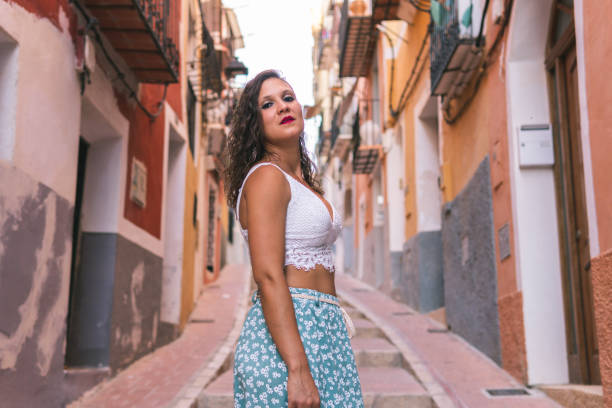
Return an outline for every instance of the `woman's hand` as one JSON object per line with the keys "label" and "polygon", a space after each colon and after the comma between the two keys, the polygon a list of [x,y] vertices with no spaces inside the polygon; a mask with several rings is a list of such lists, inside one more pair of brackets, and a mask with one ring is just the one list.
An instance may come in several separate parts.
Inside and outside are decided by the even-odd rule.
{"label": "woman's hand", "polygon": [[290,370],[288,376],[287,390],[288,394],[288,408],[320,408],[320,399],[318,391],[308,367],[301,369],[294,371]]}

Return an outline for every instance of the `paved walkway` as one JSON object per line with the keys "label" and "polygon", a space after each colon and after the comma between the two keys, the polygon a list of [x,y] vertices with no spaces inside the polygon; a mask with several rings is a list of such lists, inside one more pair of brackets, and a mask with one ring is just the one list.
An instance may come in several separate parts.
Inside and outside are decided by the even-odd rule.
{"label": "paved walkway", "polygon": [[134,363],[114,377],[98,385],[68,407],[72,408],[160,408],[170,406],[180,406],[189,407],[203,387],[211,380],[232,350],[239,331],[247,304],[250,287],[250,268],[240,265],[232,265],[223,269],[218,280],[204,289],[185,329],[180,337],[171,343],[158,349]]}
{"label": "paved walkway", "polygon": [[338,275],[336,281],[338,295],[361,312],[384,332],[387,337],[401,350],[417,378],[432,396],[439,407],[481,408],[479,407],[546,408],[560,407],[538,390],[529,390],[530,396],[490,397],[485,393],[485,389],[514,388],[524,388],[521,384],[489,359],[458,336],[449,332],[429,332],[428,329],[444,329],[438,322],[415,312],[407,306],[394,300],[360,281],[346,275]]}
{"label": "paved walkway", "polygon": [[[218,281],[205,288],[183,333],[178,339],[139,360],[113,378],[101,383],[68,407],[72,408],[169,408],[190,408],[198,405],[204,389],[225,367],[239,333],[246,310],[249,306],[250,270],[245,266],[232,265],[223,270]],[[499,407],[528,408],[559,408],[557,404],[536,390],[528,390],[533,395],[520,397],[488,397],[483,390],[489,388],[523,388],[511,376],[459,337],[451,333],[431,333],[427,329],[441,329],[440,324],[379,292],[362,282],[345,275],[338,275],[336,284],[339,296],[352,305],[382,330],[401,352],[415,378],[420,382],[439,408],[458,407],[462,408]]]}

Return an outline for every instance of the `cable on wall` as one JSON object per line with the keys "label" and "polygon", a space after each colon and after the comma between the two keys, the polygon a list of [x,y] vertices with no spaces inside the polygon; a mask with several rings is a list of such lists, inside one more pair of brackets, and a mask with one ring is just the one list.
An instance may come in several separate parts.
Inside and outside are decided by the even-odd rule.
{"label": "cable on wall", "polygon": [[418,11],[425,12],[429,12],[430,10],[430,3],[429,1],[421,0],[409,0],[410,4],[414,6]]}
{"label": "cable on wall", "polygon": [[405,107],[423,70],[426,60],[423,56],[429,37],[429,29],[421,42],[420,48],[414,63],[409,77],[405,83],[398,102],[397,108],[393,108],[393,92],[395,69],[395,61],[396,61],[393,42],[389,35],[383,30],[378,30],[385,35],[390,45],[392,56],[390,79],[389,104],[388,105],[390,113],[393,118],[397,118]]}

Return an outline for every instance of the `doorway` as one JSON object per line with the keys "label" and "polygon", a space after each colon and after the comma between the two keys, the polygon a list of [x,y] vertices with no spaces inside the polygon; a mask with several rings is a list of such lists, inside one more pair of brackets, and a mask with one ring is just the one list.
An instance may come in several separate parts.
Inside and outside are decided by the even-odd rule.
{"label": "doorway", "polygon": [[82,236],[81,213],[83,198],[87,155],[90,144],[81,137],[79,140],[79,145],[77,171],[76,193],[73,217],[72,246],[70,277],[69,305],[67,317],[67,342],[65,358],[65,366],[74,366],[99,363],[107,363],[104,358],[94,358],[95,361],[88,361],[83,357],[77,345],[78,339],[78,320],[75,315],[78,310],[78,294],[79,282],[78,278],[81,260],[80,253],[82,242]]}
{"label": "doorway", "polygon": [[578,95],[578,81],[575,34],[573,15],[573,0],[554,0],[553,5],[551,24],[549,29],[546,59],[551,99],[551,106],[556,163],[554,168],[556,188],[559,229],[559,239],[561,250],[561,266],[564,295],[569,374],[571,383],[601,384],[592,295],[588,225],[584,187],[584,179],[580,127],[580,109]]}
{"label": "doorway", "polygon": [[212,282],[218,276],[219,270],[220,248],[218,248],[220,233],[218,202],[219,189],[217,183],[217,179],[215,175],[209,173],[208,212],[206,258],[206,269],[204,273],[204,283]]}

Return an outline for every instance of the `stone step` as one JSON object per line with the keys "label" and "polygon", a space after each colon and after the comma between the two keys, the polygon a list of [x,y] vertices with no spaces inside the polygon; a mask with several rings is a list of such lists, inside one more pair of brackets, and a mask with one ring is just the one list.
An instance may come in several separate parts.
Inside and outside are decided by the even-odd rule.
{"label": "stone step", "polygon": [[400,407],[423,408],[433,408],[434,406],[432,399],[426,391],[412,376],[409,372],[401,368],[395,367],[361,367],[358,369],[366,408],[395,408]]}
{"label": "stone step", "polygon": [[233,406],[233,370],[230,369],[223,373],[203,390],[198,397],[198,407],[203,408],[224,408]]}
{"label": "stone step", "polygon": [[355,337],[366,337],[370,338],[377,337],[384,337],[383,332],[375,325],[370,321],[366,319],[358,318],[360,319],[352,319],[355,327],[356,331]]}
{"label": "stone step", "polygon": [[[422,387],[406,370],[396,367],[361,367],[358,369],[366,408],[395,408],[400,407],[423,408],[433,408],[434,406],[430,397]],[[233,406],[233,370],[228,370],[211,383],[198,397],[198,408],[225,408]]]}
{"label": "stone step", "polygon": [[400,351],[388,341],[382,338],[354,337],[351,342],[355,355],[356,362],[358,366],[367,367],[398,367],[402,365],[402,357]]}

